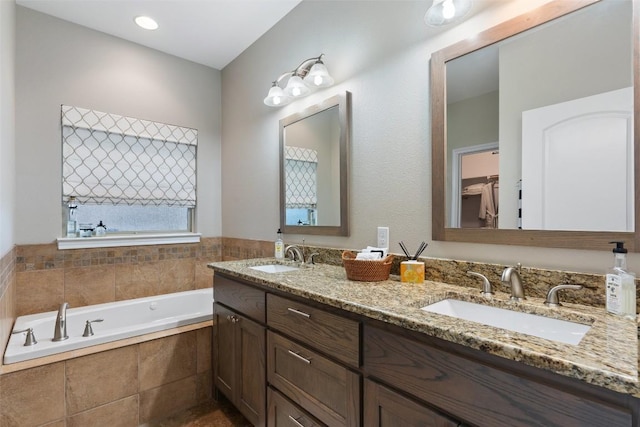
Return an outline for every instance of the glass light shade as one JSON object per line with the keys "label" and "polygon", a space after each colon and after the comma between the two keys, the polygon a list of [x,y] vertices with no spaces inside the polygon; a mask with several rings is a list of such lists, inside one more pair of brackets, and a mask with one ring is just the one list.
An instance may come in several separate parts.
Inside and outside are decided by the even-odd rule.
{"label": "glass light shade", "polygon": [[295,98],[305,96],[311,92],[310,88],[308,87],[298,75],[294,75],[290,77],[284,90],[285,94]]}
{"label": "glass light shade", "polygon": [[467,14],[471,8],[471,0],[434,0],[432,6],[427,11],[424,18],[426,24],[430,26],[443,26],[459,20]]}
{"label": "glass light shade", "polygon": [[269,91],[267,96],[264,100],[264,104],[268,106],[275,107],[283,106],[287,104],[291,101],[291,97],[285,94],[283,90],[278,86],[274,84]]}
{"label": "glass light shade", "polygon": [[334,79],[330,76],[326,67],[321,61],[317,61],[311,68],[306,76],[305,75],[304,82],[308,85],[314,87],[326,87],[330,86],[334,83]]}

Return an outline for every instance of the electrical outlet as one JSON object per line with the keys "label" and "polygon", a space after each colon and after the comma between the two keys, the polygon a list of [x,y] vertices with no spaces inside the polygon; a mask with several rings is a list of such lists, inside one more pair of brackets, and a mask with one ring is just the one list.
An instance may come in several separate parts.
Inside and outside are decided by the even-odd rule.
{"label": "electrical outlet", "polygon": [[389,246],[389,227],[378,227],[377,230],[377,247],[380,248],[388,248]]}

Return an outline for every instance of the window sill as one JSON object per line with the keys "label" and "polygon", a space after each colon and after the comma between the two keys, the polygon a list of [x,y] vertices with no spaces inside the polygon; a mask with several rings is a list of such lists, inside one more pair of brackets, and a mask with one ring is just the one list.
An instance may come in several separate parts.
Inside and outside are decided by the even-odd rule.
{"label": "window sill", "polygon": [[71,249],[102,248],[132,246],[173,244],[196,243],[200,242],[201,233],[193,233],[185,232],[182,233],[135,234],[119,235],[108,235],[103,237],[67,238],[57,238],[58,250]]}

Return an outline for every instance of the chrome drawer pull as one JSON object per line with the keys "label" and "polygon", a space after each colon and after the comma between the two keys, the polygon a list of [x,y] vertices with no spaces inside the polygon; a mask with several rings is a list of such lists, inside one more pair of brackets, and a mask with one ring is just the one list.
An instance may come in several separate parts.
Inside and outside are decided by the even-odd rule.
{"label": "chrome drawer pull", "polygon": [[289,418],[296,426],[301,427],[306,427],[302,424],[296,419],[293,416],[289,415]]}
{"label": "chrome drawer pull", "polygon": [[296,314],[300,315],[307,318],[310,318],[310,314],[305,313],[301,311],[297,310],[293,308],[288,308],[288,312],[289,311]]}
{"label": "chrome drawer pull", "polygon": [[293,356],[306,363],[309,364],[311,363],[311,359],[308,359],[295,352],[291,350],[288,350],[288,353]]}

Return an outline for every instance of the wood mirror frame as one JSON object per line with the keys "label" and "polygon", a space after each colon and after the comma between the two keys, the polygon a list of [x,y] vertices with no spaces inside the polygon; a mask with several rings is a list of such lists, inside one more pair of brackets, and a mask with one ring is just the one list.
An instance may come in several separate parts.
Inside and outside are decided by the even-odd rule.
{"label": "wood mirror frame", "polygon": [[[280,146],[280,229],[286,234],[326,235],[335,236],[349,236],[349,230],[349,147],[351,114],[350,110],[351,98],[351,93],[347,91],[342,94],[335,95],[330,98],[309,107],[297,113],[281,119],[279,124]],[[290,125],[334,107],[338,107],[338,118],[340,127],[339,148],[339,191],[340,209],[339,213],[340,223],[336,225],[286,225],[286,200],[285,157],[285,128]]]}
{"label": "wood mirror frame", "polygon": [[478,229],[446,228],[446,88],[446,62],[454,59],[595,3],[607,0],[555,0],[525,14],[521,15],[432,54],[431,63],[432,172],[432,240],[459,242],[582,249],[603,250],[611,248],[610,241],[623,240],[630,251],[640,252],[640,154],[640,4],[636,1],[632,1],[633,15],[633,43],[634,149],[634,176],[635,232],[523,230],[519,229]]}

